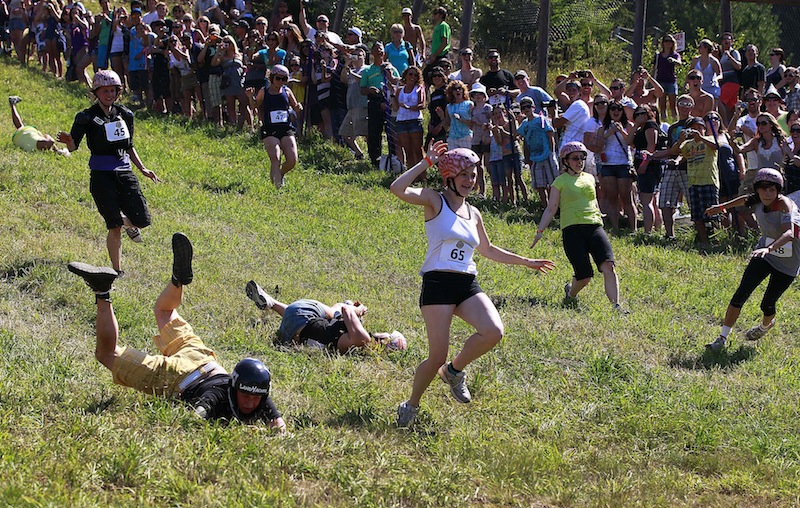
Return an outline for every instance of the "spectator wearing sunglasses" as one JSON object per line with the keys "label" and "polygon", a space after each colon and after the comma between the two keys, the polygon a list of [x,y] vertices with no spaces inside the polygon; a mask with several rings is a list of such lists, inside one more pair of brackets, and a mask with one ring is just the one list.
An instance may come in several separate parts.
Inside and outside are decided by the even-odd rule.
{"label": "spectator wearing sunglasses", "polygon": [[800,110],[800,70],[796,67],[788,67],[784,73],[782,82],[775,86],[780,91],[786,89],[784,101],[787,110]]}
{"label": "spectator wearing sunglasses", "polygon": [[636,101],[625,95],[626,87],[625,81],[620,78],[614,78],[609,88],[610,94],[610,98],[623,106],[627,118],[629,122],[633,122],[633,113],[637,106]]}

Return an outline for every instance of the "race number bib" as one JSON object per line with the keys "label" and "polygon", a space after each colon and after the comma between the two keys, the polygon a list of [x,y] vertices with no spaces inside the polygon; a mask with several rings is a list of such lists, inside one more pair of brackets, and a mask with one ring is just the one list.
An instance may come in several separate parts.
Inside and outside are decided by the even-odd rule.
{"label": "race number bib", "polygon": [[115,142],[127,140],[130,136],[126,123],[119,119],[118,121],[106,123],[104,125],[106,133],[106,138],[108,142]]}
{"label": "race number bib", "polygon": [[453,240],[443,243],[440,253],[439,260],[457,263],[467,266],[472,259],[474,248],[462,240]]}
{"label": "race number bib", "polygon": [[284,110],[279,110],[275,111],[270,111],[270,121],[272,124],[283,123],[288,123],[288,111]]}
{"label": "race number bib", "polygon": [[[769,254],[782,258],[787,258],[792,257],[793,251],[793,246],[791,241],[774,250]],[[771,238],[765,238],[766,242],[766,245],[771,245],[775,240]]]}

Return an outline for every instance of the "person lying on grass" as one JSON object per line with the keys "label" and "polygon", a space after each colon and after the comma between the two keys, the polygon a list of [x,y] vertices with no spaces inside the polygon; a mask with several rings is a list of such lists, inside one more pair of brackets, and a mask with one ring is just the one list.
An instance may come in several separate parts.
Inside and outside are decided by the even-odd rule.
{"label": "person lying on grass", "polygon": [[261,361],[251,358],[242,359],[230,374],[216,362],[216,355],[194,333],[193,328],[176,312],[182,301],[184,287],[193,281],[192,260],[193,248],[188,238],[180,232],[172,237],[173,261],[172,277],[154,304],[154,314],[160,333],[153,339],[162,354],[153,356],[118,344],[119,328],[110,297],[112,286],[118,275],[113,269],[76,262],[69,263],[68,269],[82,278],[94,292],[97,309],[95,358],[111,372],[114,382],[153,395],[179,398],[193,407],[195,414],[204,419],[236,419],[248,423],[265,420],[272,427],[285,432],[285,423],[269,395],[271,379],[270,372]]}
{"label": "person lying on grass", "polygon": [[9,96],[8,99],[11,110],[11,114],[13,125],[17,129],[12,136],[12,142],[22,150],[27,152],[51,150],[60,155],[69,156],[70,152],[64,148],[59,148],[55,145],[55,141],[51,136],[44,134],[35,127],[24,124],[21,116],[16,107],[23,99],[18,96]]}
{"label": "person lying on grass", "polygon": [[349,301],[328,306],[318,301],[309,299],[301,299],[288,304],[278,301],[261,288],[256,282],[251,280],[246,284],[245,293],[256,305],[259,309],[265,311],[272,310],[282,317],[276,340],[277,345],[303,344],[308,346],[325,348],[345,354],[355,348],[364,348],[383,346],[389,350],[406,350],[406,340],[400,332],[370,334],[363,326],[362,320],[368,309],[359,302]]}

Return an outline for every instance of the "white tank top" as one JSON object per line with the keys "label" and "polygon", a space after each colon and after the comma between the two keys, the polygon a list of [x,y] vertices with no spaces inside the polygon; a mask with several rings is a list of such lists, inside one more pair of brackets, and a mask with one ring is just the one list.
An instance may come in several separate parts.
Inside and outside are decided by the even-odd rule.
{"label": "white tank top", "polygon": [[[398,103],[410,106],[417,106],[419,103],[419,86],[417,85],[408,93],[404,92],[404,87],[400,88],[398,95]],[[396,121],[404,121],[418,119],[422,119],[422,112],[410,110],[401,106],[398,110]]]}
{"label": "white tank top", "polygon": [[758,145],[757,152],[759,168],[757,169],[766,168],[777,169],[781,167],[784,158],[777,138],[774,138],[770,147],[766,149],[760,142]]}
{"label": "white tank top", "polygon": [[425,222],[425,228],[428,241],[428,249],[425,260],[420,271],[420,275],[430,271],[446,271],[473,274],[477,274],[477,269],[473,259],[473,254],[480,242],[476,223],[473,219],[473,213],[472,206],[468,204],[469,218],[463,218],[452,211],[444,197],[440,194],[442,205],[440,212],[437,216]]}

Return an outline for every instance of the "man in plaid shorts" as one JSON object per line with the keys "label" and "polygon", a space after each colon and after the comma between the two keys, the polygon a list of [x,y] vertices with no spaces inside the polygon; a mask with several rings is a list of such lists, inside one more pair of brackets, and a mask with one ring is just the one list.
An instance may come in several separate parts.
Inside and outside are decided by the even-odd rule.
{"label": "man in plaid shorts", "polygon": [[[674,221],[673,216],[675,209],[679,209],[681,193],[688,201],[689,191],[686,158],[668,160],[661,180],[658,207],[661,209],[667,238],[674,238]],[[694,105],[694,101],[690,95],[686,94],[680,96],[677,100],[679,120],[668,129],[668,136],[669,148],[679,144],[679,136],[683,130],[689,128],[690,112]]]}

